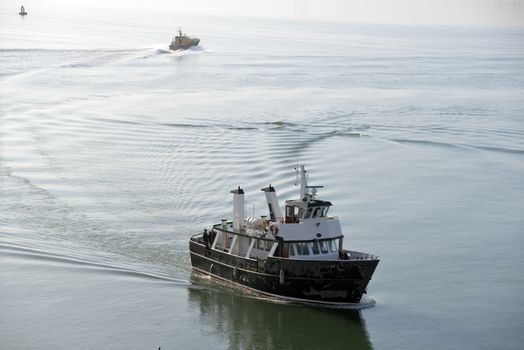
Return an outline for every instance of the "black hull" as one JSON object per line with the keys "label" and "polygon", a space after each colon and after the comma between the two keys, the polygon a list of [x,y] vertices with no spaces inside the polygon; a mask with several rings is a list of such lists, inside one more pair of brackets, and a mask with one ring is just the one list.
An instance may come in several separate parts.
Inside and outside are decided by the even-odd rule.
{"label": "black hull", "polygon": [[196,270],[235,284],[261,294],[293,301],[328,304],[354,304],[359,303],[362,297],[378,263],[379,259],[353,260],[317,261],[299,260],[269,257],[266,261],[249,259],[229,254],[221,251],[207,249],[203,244],[190,240],[190,254],[192,266]]}

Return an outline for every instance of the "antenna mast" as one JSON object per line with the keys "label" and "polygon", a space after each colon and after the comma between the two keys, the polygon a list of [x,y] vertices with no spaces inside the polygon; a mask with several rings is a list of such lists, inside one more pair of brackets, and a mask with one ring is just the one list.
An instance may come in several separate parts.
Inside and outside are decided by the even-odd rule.
{"label": "antenna mast", "polygon": [[298,186],[299,180],[299,161],[300,143],[300,131],[301,130],[297,129],[297,146],[296,150],[297,154],[296,157],[296,168],[295,166],[296,174],[296,179],[295,186]]}

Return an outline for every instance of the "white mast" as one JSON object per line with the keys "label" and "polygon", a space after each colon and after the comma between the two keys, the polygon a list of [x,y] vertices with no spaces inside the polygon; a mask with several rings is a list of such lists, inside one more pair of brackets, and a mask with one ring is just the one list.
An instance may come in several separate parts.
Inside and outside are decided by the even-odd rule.
{"label": "white mast", "polygon": [[[306,187],[308,186],[307,182],[306,171],[303,164],[301,164],[300,167],[300,174],[301,178],[300,185],[300,199],[303,200],[306,196],[309,197],[309,189]],[[306,198],[306,200],[309,200],[309,198]]]}

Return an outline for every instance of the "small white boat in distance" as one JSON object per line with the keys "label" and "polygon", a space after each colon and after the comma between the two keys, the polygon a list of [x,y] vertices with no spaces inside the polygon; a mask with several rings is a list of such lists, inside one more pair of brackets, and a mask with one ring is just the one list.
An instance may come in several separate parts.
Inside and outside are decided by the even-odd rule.
{"label": "small white boat in distance", "polygon": [[26,13],[24,6],[22,5],[20,9],[19,15],[23,16],[27,15],[27,11]]}

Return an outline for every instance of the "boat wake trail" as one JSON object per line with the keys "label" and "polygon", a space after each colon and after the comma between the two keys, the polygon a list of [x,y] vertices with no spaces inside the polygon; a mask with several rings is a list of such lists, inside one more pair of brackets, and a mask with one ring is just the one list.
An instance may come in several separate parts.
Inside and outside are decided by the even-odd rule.
{"label": "boat wake trail", "polygon": [[[108,255],[104,256],[99,253],[87,253],[85,248],[70,242],[66,242],[53,239],[45,241],[38,238],[19,237],[20,229],[13,230],[7,225],[3,225],[0,229],[0,256],[11,261],[18,261],[23,264],[28,265],[36,264],[50,268],[55,267],[66,268],[106,274],[111,274],[122,277],[136,278],[166,282],[184,286],[190,285],[189,281],[154,271],[149,271],[138,266],[123,261],[121,257],[113,258]],[[32,235],[30,231],[28,235]],[[118,264],[114,262],[118,260]],[[24,230],[25,233],[29,232]]]}
{"label": "boat wake trail", "polygon": [[163,56],[170,57],[180,57],[190,55],[196,55],[209,52],[212,52],[202,47],[193,47],[187,50],[180,50],[174,51],[168,50],[164,44],[148,48],[112,49],[18,49],[14,48],[10,49],[0,49],[0,63],[4,68],[1,75],[11,75],[29,72],[42,69],[57,68],[89,68],[114,64],[124,64],[129,61],[149,59]]}
{"label": "boat wake trail", "polygon": [[179,57],[191,55],[195,55],[207,53],[213,52],[212,51],[200,46],[194,46],[190,48],[185,50],[181,50],[181,49],[173,51],[171,50],[166,50],[170,55],[171,56]]}

